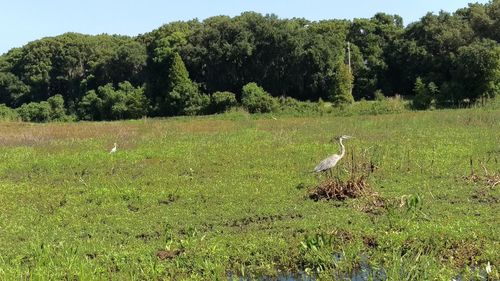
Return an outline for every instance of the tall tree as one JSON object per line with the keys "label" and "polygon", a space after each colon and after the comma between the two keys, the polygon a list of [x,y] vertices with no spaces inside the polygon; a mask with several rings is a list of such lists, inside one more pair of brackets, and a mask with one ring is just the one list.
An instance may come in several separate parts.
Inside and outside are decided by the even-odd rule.
{"label": "tall tree", "polygon": [[336,72],[333,77],[333,87],[331,90],[331,101],[337,105],[350,104],[354,102],[354,99],[351,92],[352,88],[353,77],[347,65],[340,63]]}

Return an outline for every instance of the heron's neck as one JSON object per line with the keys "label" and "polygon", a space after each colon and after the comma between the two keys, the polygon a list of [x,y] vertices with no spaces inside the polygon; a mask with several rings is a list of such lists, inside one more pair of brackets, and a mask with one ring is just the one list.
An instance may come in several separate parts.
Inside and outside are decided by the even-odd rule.
{"label": "heron's neck", "polygon": [[340,157],[343,157],[345,153],[345,148],[342,142],[342,139],[339,140],[339,141],[341,148],[341,152]]}

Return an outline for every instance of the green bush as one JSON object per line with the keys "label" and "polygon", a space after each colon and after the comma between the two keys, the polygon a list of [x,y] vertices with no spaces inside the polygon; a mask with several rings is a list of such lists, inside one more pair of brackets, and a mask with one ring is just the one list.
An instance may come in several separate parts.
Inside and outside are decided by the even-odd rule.
{"label": "green bush", "polygon": [[374,99],[377,101],[381,101],[385,100],[386,97],[385,96],[382,91],[382,90],[379,89],[375,91],[374,95]]}
{"label": "green bush", "polygon": [[97,94],[95,90],[92,90],[87,92],[80,102],[78,106],[78,118],[81,120],[102,120],[104,115],[103,110],[103,102],[101,98]]}
{"label": "green bush", "polygon": [[9,107],[4,104],[0,104],[0,120],[7,121],[13,121],[18,119],[19,117],[17,111]]}
{"label": "green bush", "polygon": [[222,92],[216,92],[212,94],[211,98],[211,102],[210,109],[212,113],[220,113],[225,112],[232,108],[233,107],[237,106],[237,101],[234,93],[226,91]]}
{"label": "green bush", "polygon": [[66,112],[64,104],[64,100],[62,96],[58,94],[47,99],[48,104],[49,103],[51,111],[50,112],[50,120],[55,121],[67,121],[68,119],[68,115],[67,117]]}
{"label": "green bush", "polygon": [[43,101],[38,103],[37,102],[33,102],[26,104],[21,105],[17,110],[18,113],[22,120],[28,122],[46,122],[51,120],[51,109],[50,105],[47,101]]}
{"label": "green bush", "polygon": [[70,121],[72,118],[66,114],[63,97],[60,95],[54,95],[56,96],[49,97],[47,101],[37,102],[33,102],[26,104],[21,105],[17,110],[17,112],[23,121],[32,122],[64,121]]}
{"label": "green bush", "polygon": [[82,120],[106,120],[129,119],[135,119],[140,118],[146,115],[148,111],[148,101],[144,93],[144,88],[142,87],[134,88],[130,82],[126,81],[119,84],[117,90],[110,84],[105,85],[98,88],[97,92],[93,90],[87,92],[78,106],[78,117]]}
{"label": "green bush", "polygon": [[405,101],[398,97],[393,98],[387,98],[382,101],[369,101],[363,100],[344,107],[337,110],[333,109],[333,114],[336,115],[346,116],[359,115],[372,115],[387,114],[400,113],[408,110],[409,104]]}
{"label": "green bush", "polygon": [[209,96],[199,92],[198,86],[191,82],[189,83],[182,83],[175,86],[172,91],[168,92],[167,102],[167,115],[193,115],[204,114],[207,110],[210,103],[210,98]]}
{"label": "green bush", "polygon": [[415,109],[423,109],[421,110],[429,109],[435,102],[436,95],[438,94],[438,87],[432,82],[426,85],[419,76],[415,82],[413,91],[415,95],[411,105]]}
{"label": "green bush", "polygon": [[320,103],[307,102],[299,101],[293,98],[289,97],[281,97],[279,100],[280,110],[285,113],[295,113],[302,114],[315,113],[319,112]]}
{"label": "green bush", "polygon": [[275,111],[278,107],[278,101],[274,98],[261,87],[256,84],[252,82],[245,85],[242,90],[242,96],[241,101],[243,106],[251,113],[262,113],[271,112]]}
{"label": "green bush", "polygon": [[342,105],[351,104],[355,101],[352,95],[352,87],[354,78],[349,69],[344,63],[340,63],[338,67],[333,76],[333,80],[334,82],[330,99],[334,104],[338,106]]}

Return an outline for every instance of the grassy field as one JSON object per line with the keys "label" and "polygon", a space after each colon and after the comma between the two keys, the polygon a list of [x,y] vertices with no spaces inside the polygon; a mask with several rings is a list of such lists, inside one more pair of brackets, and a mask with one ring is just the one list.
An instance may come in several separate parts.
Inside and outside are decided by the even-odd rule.
{"label": "grassy field", "polygon": [[[157,119],[117,122],[49,124],[0,123],[0,280],[157,280],[214,280],[267,278],[296,279],[310,277],[321,280],[452,280],[486,280],[486,265],[491,264],[490,280],[498,280],[500,267],[500,151],[500,110],[468,109],[372,116],[336,117],[288,117],[234,113],[210,117]],[[356,173],[365,175],[373,193],[363,197],[341,201],[310,200],[307,192],[322,180],[308,172],[323,158],[338,151],[338,145],[331,142],[332,136],[346,133],[357,138],[346,141],[347,153],[336,173],[344,179],[353,168],[370,162],[373,166],[373,174],[360,169]],[[114,142],[118,143],[118,153],[108,154]]]}

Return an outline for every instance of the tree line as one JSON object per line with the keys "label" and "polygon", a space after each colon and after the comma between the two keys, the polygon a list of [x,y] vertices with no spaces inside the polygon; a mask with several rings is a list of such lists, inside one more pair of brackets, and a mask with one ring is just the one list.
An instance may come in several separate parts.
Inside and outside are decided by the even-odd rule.
{"label": "tree line", "polygon": [[[414,108],[452,107],[464,101],[472,102],[484,97],[492,97],[500,93],[500,0],[493,0],[486,4],[472,4],[453,13],[426,14],[420,20],[405,27],[400,16],[379,13],[368,19],[311,21],[301,18],[281,19],[276,16],[247,12],[235,17],[217,16],[200,21],[173,22],[147,33],[134,37],[101,34],[96,36],[71,33],[41,39],[13,49],[0,56],[0,106],[0,112],[13,108],[26,121],[39,121],[72,119],[85,120],[110,120],[141,117],[207,114],[221,112],[235,105],[241,105],[251,112],[267,112],[285,104],[322,100],[341,104],[363,99],[370,100],[382,95],[412,97]],[[348,65],[347,42],[350,43],[351,69]]]}

